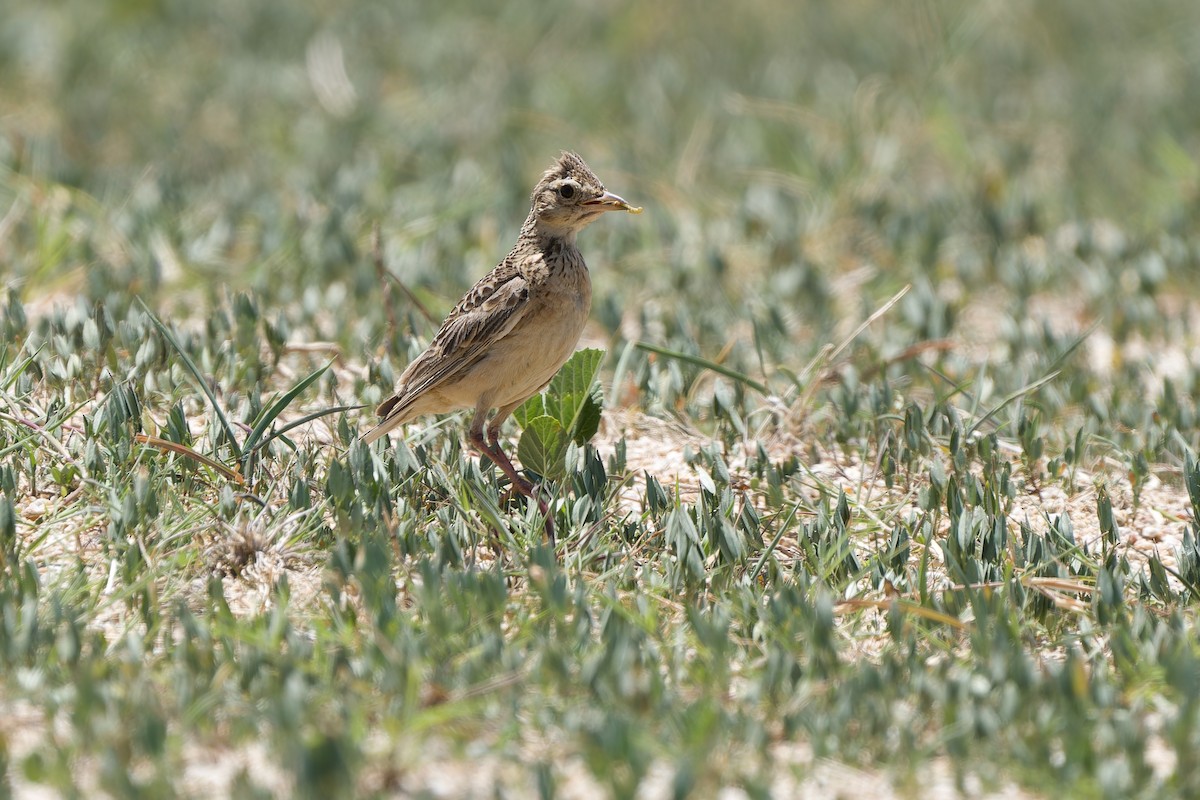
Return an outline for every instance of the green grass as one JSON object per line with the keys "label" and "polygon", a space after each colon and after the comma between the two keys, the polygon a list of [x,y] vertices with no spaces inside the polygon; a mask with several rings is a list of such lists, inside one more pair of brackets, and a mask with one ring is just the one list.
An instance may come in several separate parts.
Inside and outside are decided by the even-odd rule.
{"label": "green grass", "polygon": [[[63,796],[710,796],[727,787],[750,797],[920,795],[934,787],[1032,797],[1190,797],[1200,794],[1200,467],[1200,161],[1200,13],[1193,2],[897,3],[506,3],[488,15],[473,4],[13,1],[0,16],[0,797],[41,788]],[[560,544],[550,551],[536,513],[463,443],[463,416],[424,420],[380,448],[358,444],[370,413],[460,294],[504,254],[524,216],[531,184],[561,148],[579,150],[609,186],[647,213],[602,220],[581,237],[596,287],[586,346],[603,348],[601,430],[566,413],[595,392],[582,384],[543,405]]]}

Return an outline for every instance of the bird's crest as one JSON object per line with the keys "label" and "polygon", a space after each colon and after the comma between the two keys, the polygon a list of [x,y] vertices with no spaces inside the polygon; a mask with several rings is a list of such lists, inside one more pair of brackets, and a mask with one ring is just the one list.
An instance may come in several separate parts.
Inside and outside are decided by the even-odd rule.
{"label": "bird's crest", "polygon": [[543,174],[535,193],[546,185],[554,181],[570,177],[574,178],[584,185],[592,185],[603,189],[603,184],[578,154],[563,150],[554,164]]}

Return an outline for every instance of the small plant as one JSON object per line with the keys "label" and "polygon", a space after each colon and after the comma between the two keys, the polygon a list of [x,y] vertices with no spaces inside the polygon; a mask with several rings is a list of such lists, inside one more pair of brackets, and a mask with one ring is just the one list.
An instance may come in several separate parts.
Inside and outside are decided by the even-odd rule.
{"label": "small plant", "polygon": [[517,452],[522,466],[546,479],[559,480],[565,476],[567,450],[571,442],[583,447],[596,433],[601,419],[602,397],[597,375],[605,352],[597,349],[585,349],[576,352],[557,373],[544,392],[529,399],[513,414],[522,431]]}
{"label": "small plant", "polygon": [[230,450],[234,463],[230,464],[203,455],[184,444],[138,433],[137,440],[166,451],[172,451],[203,463],[237,483],[253,482],[261,451],[274,439],[301,425],[327,415],[358,408],[362,406],[337,406],[308,414],[280,428],[269,431],[279,417],[295,399],[324,374],[330,365],[326,364],[308,375],[281,395],[265,410],[258,414],[254,425],[244,439],[239,441],[209,382],[200,369],[175,336],[143,303],[143,308],[158,331],[179,356],[184,366],[208,400],[214,415],[221,427],[222,441]]}

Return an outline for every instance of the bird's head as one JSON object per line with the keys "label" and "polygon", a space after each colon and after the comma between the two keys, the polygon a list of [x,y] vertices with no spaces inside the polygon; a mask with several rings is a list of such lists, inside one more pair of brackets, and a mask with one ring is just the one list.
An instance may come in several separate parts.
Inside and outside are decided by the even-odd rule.
{"label": "bird's head", "polygon": [[607,191],[600,180],[577,154],[565,150],[554,165],[544,173],[533,192],[531,218],[537,227],[547,231],[570,235],[581,229],[607,211],[621,210],[636,214],[643,210],[632,206],[620,197]]}

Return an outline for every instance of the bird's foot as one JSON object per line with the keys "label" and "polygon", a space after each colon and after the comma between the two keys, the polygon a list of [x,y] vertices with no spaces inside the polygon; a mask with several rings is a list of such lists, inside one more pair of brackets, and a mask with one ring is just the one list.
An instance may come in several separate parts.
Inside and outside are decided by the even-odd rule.
{"label": "bird's foot", "polygon": [[496,438],[486,438],[481,430],[473,430],[469,440],[481,453],[498,466],[510,481],[512,489],[537,503],[544,520],[544,526],[552,548],[555,546],[555,528],[549,504],[541,497],[537,486],[519,474],[512,462],[500,447]]}
{"label": "bird's foot", "polygon": [[553,514],[548,502],[542,496],[540,486],[518,476],[519,482],[513,481],[506,498],[510,498],[515,494],[520,494],[537,504],[539,510],[544,520],[544,526],[552,547],[555,547],[555,528],[553,520]]}
{"label": "bird's foot", "polygon": [[555,528],[553,514],[547,502],[538,493],[531,498],[537,503],[539,510],[543,517],[545,529],[547,535],[552,549],[556,547],[555,534]]}

